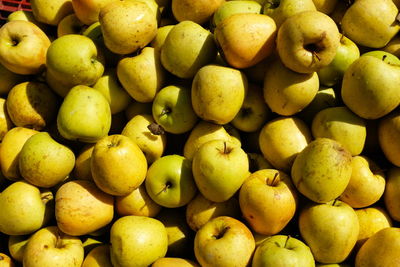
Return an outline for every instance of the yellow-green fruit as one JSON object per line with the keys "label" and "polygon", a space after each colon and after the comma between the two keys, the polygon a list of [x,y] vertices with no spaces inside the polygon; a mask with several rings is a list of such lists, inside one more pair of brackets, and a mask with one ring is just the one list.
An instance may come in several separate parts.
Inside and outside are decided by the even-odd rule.
{"label": "yellow-green fruit", "polygon": [[15,267],[15,264],[12,258],[6,254],[2,253],[0,253],[0,266],[5,267]]}
{"label": "yellow-green fruit", "polygon": [[212,62],[215,58],[217,54],[217,50],[213,34],[195,22],[189,21],[182,21],[174,26],[169,32],[161,49],[161,62],[165,69],[176,76],[183,78],[192,78],[200,68]]}
{"label": "yellow-green fruit", "polygon": [[106,244],[95,247],[91,250],[86,256],[82,264],[82,267],[112,267],[110,256],[110,246]]}
{"label": "yellow-green fruit", "polygon": [[7,94],[14,86],[18,84],[23,82],[26,78],[24,75],[20,75],[13,72],[9,70],[1,64],[0,65],[0,94],[3,95]]}
{"label": "yellow-green fruit", "polygon": [[0,141],[2,140],[6,133],[14,127],[15,127],[9,116],[7,109],[6,99],[2,98],[0,98]]}
{"label": "yellow-green fruit", "polygon": [[98,91],[85,85],[79,85],[72,88],[64,99],[59,109],[57,117],[57,126],[58,130],[63,137],[69,140],[76,140],[84,142],[93,143],[106,136],[110,130],[111,124],[111,111],[110,106],[106,98]]}
{"label": "yellow-green fruit", "polygon": [[90,162],[92,153],[95,143],[90,143],[92,144],[87,144],[81,149],[77,155],[75,162],[74,170],[73,171],[72,176],[77,179],[88,180],[92,180],[91,167],[91,166]]}
{"label": "yellow-green fruit", "polygon": [[58,25],[61,20],[66,16],[74,12],[71,0],[54,0],[50,2],[46,0],[31,0],[30,3],[32,10],[32,12],[36,20],[43,23],[55,26]]}
{"label": "yellow-green fruit", "polygon": [[352,158],[351,153],[338,142],[328,138],[317,138],[311,142],[299,153],[295,159],[291,169],[291,176],[294,184],[299,191],[310,200],[319,203],[325,203],[335,199],[343,193],[347,186],[350,180],[352,172]]}
{"label": "yellow-green fruit", "polygon": [[160,26],[157,30],[157,33],[155,37],[151,42],[150,44],[159,54],[164,43],[166,38],[171,30],[175,25],[166,25],[161,27]]}
{"label": "yellow-green fruit", "polygon": [[400,168],[398,167],[393,167],[388,170],[387,176],[386,185],[383,198],[384,198],[385,207],[388,212],[393,220],[398,221],[400,221],[400,204],[397,200],[400,196]]}
{"label": "yellow-green fruit", "polygon": [[194,1],[190,0],[172,0],[171,5],[172,12],[176,20],[180,22],[183,21],[191,21],[195,22],[199,24],[203,24],[210,20],[214,13],[218,8],[220,6],[226,1],[224,0],[198,0]]}
{"label": "yellow-green fruit", "polygon": [[152,267],[199,267],[199,265],[195,262],[191,260],[182,258],[170,257],[162,257],[164,258],[160,258],[154,262],[151,266]]}
{"label": "yellow-green fruit", "polygon": [[394,111],[387,116],[380,120],[378,127],[378,136],[379,144],[385,156],[390,162],[396,166],[400,167],[400,111]]}
{"label": "yellow-green fruit", "polygon": [[311,128],[314,138],[323,137],[332,139],[342,144],[353,156],[358,155],[363,151],[367,133],[365,120],[359,117],[346,107],[342,106],[343,107],[333,107],[324,109],[317,113],[313,119]]}

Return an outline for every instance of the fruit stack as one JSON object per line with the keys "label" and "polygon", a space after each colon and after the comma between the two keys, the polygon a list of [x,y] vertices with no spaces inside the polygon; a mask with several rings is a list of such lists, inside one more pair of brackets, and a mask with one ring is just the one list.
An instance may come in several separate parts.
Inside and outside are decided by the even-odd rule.
{"label": "fruit stack", "polygon": [[0,32],[0,266],[52,267],[107,266],[202,266],[209,267],[272,266],[303,267],[326,266],[387,267],[400,266],[400,44],[399,0],[252,0],[30,0],[30,12],[17,7],[5,17]]}

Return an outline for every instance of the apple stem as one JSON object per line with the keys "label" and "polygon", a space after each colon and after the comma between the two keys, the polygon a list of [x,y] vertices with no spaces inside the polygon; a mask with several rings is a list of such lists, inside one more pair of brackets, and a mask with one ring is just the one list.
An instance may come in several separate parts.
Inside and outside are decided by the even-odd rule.
{"label": "apple stem", "polygon": [[314,57],[319,61],[321,60],[320,56],[317,54],[318,53],[314,51],[312,52]]}
{"label": "apple stem", "polygon": [[58,248],[62,248],[62,243],[61,245],[62,240],[61,237],[62,233],[59,231],[57,231],[57,235],[56,238],[57,238],[55,247]]}
{"label": "apple stem", "polygon": [[49,191],[47,192],[45,192],[41,194],[41,199],[44,204],[45,204],[54,199],[53,193]]}
{"label": "apple stem", "polygon": [[224,235],[230,228],[228,225],[227,227],[223,228],[221,232],[220,231],[217,235],[213,235],[213,236],[215,239],[219,239],[223,237]]}
{"label": "apple stem", "polygon": [[277,180],[276,180],[278,177],[279,173],[277,171],[274,175],[274,176],[271,183],[269,181],[271,180],[267,179],[267,185],[273,186],[277,186],[276,185]]}
{"label": "apple stem", "polygon": [[171,187],[171,183],[169,182],[167,182],[161,191],[156,194],[157,195],[161,194],[161,193],[166,191],[167,189]]}
{"label": "apple stem", "polygon": [[286,240],[285,243],[284,247],[286,248],[287,246],[287,244],[291,236],[289,235],[288,235]]}
{"label": "apple stem", "polygon": [[338,199],[337,198],[333,201],[332,206],[336,206],[335,205]]}

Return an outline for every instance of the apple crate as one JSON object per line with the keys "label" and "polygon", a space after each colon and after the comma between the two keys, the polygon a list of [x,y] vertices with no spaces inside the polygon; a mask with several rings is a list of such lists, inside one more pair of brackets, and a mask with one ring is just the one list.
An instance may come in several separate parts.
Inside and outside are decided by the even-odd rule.
{"label": "apple crate", "polygon": [[6,21],[7,18],[9,14],[15,11],[20,10],[31,11],[31,8],[29,0],[0,0],[0,25],[3,25]]}

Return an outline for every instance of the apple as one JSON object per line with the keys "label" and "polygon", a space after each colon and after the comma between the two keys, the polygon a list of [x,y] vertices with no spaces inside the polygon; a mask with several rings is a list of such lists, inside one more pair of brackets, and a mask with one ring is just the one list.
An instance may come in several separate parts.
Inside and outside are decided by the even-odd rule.
{"label": "apple", "polygon": [[176,208],[184,206],[196,195],[197,189],[193,176],[192,169],[192,162],[184,157],[176,154],[174,155],[167,155],[158,159],[148,168],[145,180],[146,191],[153,200],[158,204],[164,207],[171,208]]}
{"label": "apple", "polygon": [[49,226],[40,229],[31,236],[26,246],[23,258],[23,266],[30,267],[46,267],[55,266],[76,267],[80,267],[84,258],[84,251],[81,240],[77,237],[74,237],[64,233],[55,226]]}
{"label": "apple", "polygon": [[12,258],[13,259],[18,262],[22,262],[25,249],[31,235],[10,235],[8,241],[8,249]]}
{"label": "apple", "polygon": [[239,145],[224,140],[216,139],[205,143],[201,146],[194,155],[192,162],[192,169],[194,180],[200,192],[208,199],[215,202],[222,202],[226,201],[234,195],[238,191],[249,174],[249,161],[246,153]]}
{"label": "apple", "polygon": [[57,37],[60,37],[67,34],[80,34],[81,32],[84,28],[84,23],[79,20],[77,16],[73,13],[64,17],[58,24],[57,27]]}
{"label": "apple", "polygon": [[290,221],[294,216],[297,209],[297,192],[294,187],[289,176],[283,172],[272,169],[262,169],[251,174],[242,185],[239,192],[239,199],[240,209],[244,218],[249,224],[251,229],[259,234],[270,235],[278,234]]}
{"label": "apple", "polygon": [[[330,64],[335,56],[340,43],[340,34],[336,23],[327,15],[318,11],[304,11],[287,18],[278,30],[277,41],[277,50],[284,65],[295,72],[304,73],[312,73]],[[302,24],[302,28],[297,26]]]}
{"label": "apple", "polygon": [[[171,25],[166,25],[162,26],[160,25],[157,30],[157,33],[153,40],[151,41],[150,46],[151,47],[160,55],[162,46],[164,43],[166,38],[171,30],[175,25],[173,24]],[[143,51],[145,49],[144,47]]]}
{"label": "apple", "polygon": [[171,0],[171,7],[172,13],[174,17],[178,22],[185,21],[192,21],[199,24],[203,24],[209,21],[218,8],[225,3],[225,0],[199,0],[195,1],[187,0]]}
{"label": "apple", "polygon": [[12,258],[6,254],[2,253],[0,253],[0,265],[6,267],[14,267],[15,265],[15,264]]}
{"label": "apple", "polygon": [[183,258],[173,257],[164,257],[156,260],[151,266],[152,267],[199,267],[199,265],[195,262],[191,260]]}
{"label": "apple", "polygon": [[64,183],[57,191],[55,197],[55,216],[59,229],[65,233],[74,236],[80,236],[94,232],[107,225],[112,221],[114,213],[114,198],[110,195],[103,192],[91,181],[83,180],[76,180]]}
{"label": "apple", "polygon": [[91,171],[94,182],[100,189],[108,194],[116,196],[123,196],[130,193],[144,182],[146,176],[148,164],[144,155],[136,143],[126,136],[119,134],[114,134],[103,138],[96,142],[91,157]]}
{"label": "apple", "polygon": [[0,97],[0,140],[2,140],[7,132],[13,128],[15,127],[8,113],[7,108],[6,99]]}
{"label": "apple", "polygon": [[234,14],[241,13],[249,13],[260,14],[262,10],[262,5],[256,1],[241,0],[237,0],[235,1],[227,1],[221,4],[215,11],[212,18],[211,23],[212,21],[212,26],[215,27],[223,20],[228,17]]}
{"label": "apple", "polygon": [[96,247],[91,250],[90,251],[85,257],[81,267],[112,267],[110,256],[110,247],[108,244],[104,244]]}
{"label": "apple", "polygon": [[338,2],[341,2],[337,0],[313,0],[314,3],[317,10],[326,14],[328,14],[328,15],[332,13],[337,5]]}
{"label": "apple", "polygon": [[358,218],[353,208],[347,204],[339,200],[334,200],[322,204],[314,203],[309,203],[300,210],[298,224],[301,235],[305,242],[310,248],[314,256],[315,260],[321,263],[339,263],[348,258],[357,241],[359,230],[359,225]]}
{"label": "apple", "polygon": [[25,235],[30,234],[38,230],[47,224],[52,215],[53,203],[53,193],[47,190],[40,190],[39,188],[24,181],[18,181],[10,184],[0,193],[0,206],[2,206],[2,212],[0,215],[0,232],[9,235]]}
{"label": "apple", "polygon": [[47,65],[46,58],[46,54],[51,42],[46,33],[33,23],[28,21],[20,20],[15,20],[5,23],[0,29],[0,64],[1,64],[13,73],[25,75],[38,74],[44,71],[45,67]]}
{"label": "apple", "polygon": [[32,12],[27,10],[18,10],[11,12],[7,17],[7,22],[15,20],[22,20],[29,21],[35,24],[44,31],[47,32],[48,28],[48,25],[45,24],[37,21],[34,16]]}
{"label": "apple", "polygon": [[75,178],[83,180],[93,180],[91,172],[91,167],[90,162],[92,153],[95,143],[90,143],[92,144],[85,144],[77,153],[75,161],[75,165],[71,175]]}
{"label": "apple", "polygon": [[227,267],[230,266],[250,266],[255,247],[255,240],[250,230],[245,224],[238,220],[228,216],[220,216],[211,220],[201,227],[196,233],[194,241],[194,248],[195,256],[200,265],[204,267],[213,266]]}
{"label": "apple", "polygon": [[267,267],[272,266],[276,267],[278,266],[295,267],[299,266],[310,267],[315,267],[315,261],[312,253],[309,247],[305,243],[298,239],[290,236],[280,235],[274,235],[269,237],[268,237],[261,243],[257,247],[254,253],[252,261],[252,267]]}
{"label": "apple", "polygon": [[168,247],[168,237],[166,229],[162,222],[156,219],[148,217],[131,215],[118,218],[113,224],[110,230],[110,240],[111,246],[110,250],[111,262],[114,267],[125,266],[130,266],[134,265],[139,266],[146,266],[150,265],[159,258],[163,257],[166,255]]}
{"label": "apple", "polygon": [[34,17],[37,21],[54,26],[58,25],[61,20],[66,16],[74,12],[71,0],[54,0],[49,3],[47,0],[31,0],[30,4]]}
{"label": "apple", "polygon": [[99,20],[98,16],[99,16],[100,9],[108,3],[114,1],[112,0],[72,0],[72,5],[74,12],[74,14],[78,17],[80,21],[87,25],[91,25]]}
{"label": "apple", "polygon": [[230,16],[220,22],[216,27],[214,31],[214,36],[220,50],[224,58],[229,65],[235,68],[241,69],[250,67],[260,62],[269,56],[274,52],[277,32],[277,27],[274,20],[271,17],[260,14],[250,13],[238,13]]}
{"label": "apple", "polygon": [[277,169],[284,171],[290,171],[292,165],[298,153],[302,151],[312,140],[311,132],[307,124],[300,119],[294,116],[290,117],[284,117],[280,116],[276,118],[266,122],[260,131],[258,140],[260,149],[263,155],[268,162]]}
{"label": "apple", "polygon": [[386,184],[384,194],[383,193],[384,206],[387,211],[392,219],[396,221],[400,221],[400,206],[398,201],[397,203],[397,200],[400,194],[400,168],[395,166],[392,166],[387,172]]}
{"label": "apple", "polygon": [[25,81],[30,78],[29,77],[29,76],[17,74],[11,71],[4,66],[0,63],[0,93],[1,95],[5,95],[16,85]]}
{"label": "apple", "polygon": [[400,157],[399,159],[400,151],[400,144],[398,136],[400,135],[400,111],[397,110],[392,112],[387,116],[379,120],[378,127],[378,137],[379,145],[384,155],[389,162],[398,167],[400,167]]}

